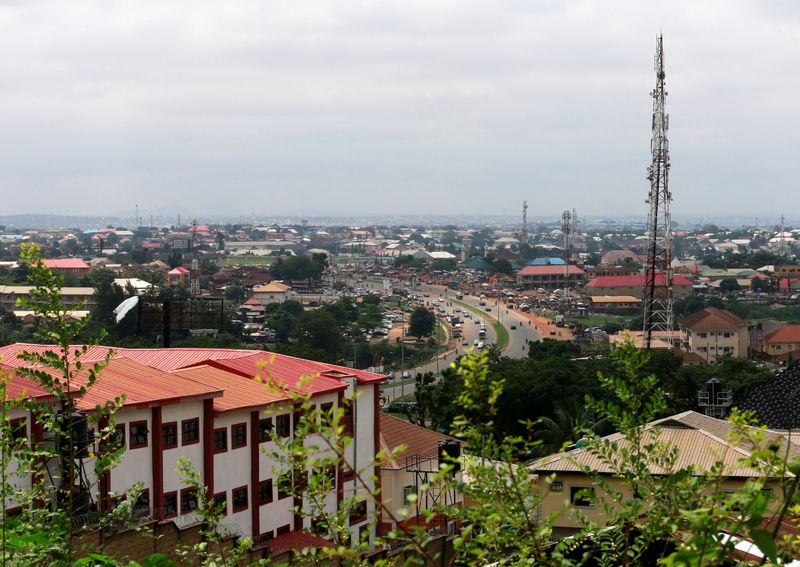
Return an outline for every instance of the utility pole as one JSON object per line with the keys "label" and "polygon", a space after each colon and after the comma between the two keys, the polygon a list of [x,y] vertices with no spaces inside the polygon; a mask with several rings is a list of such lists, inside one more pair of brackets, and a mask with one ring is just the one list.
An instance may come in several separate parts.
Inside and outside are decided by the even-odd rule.
{"label": "utility pole", "polygon": [[668,116],[665,111],[665,101],[666,97],[663,49],[663,37],[658,35],[655,58],[655,68],[657,77],[656,86],[652,92],[653,102],[651,150],[651,160],[647,178],[651,183],[647,202],[650,206],[647,225],[647,251],[644,272],[643,305],[643,314],[644,348],[650,349],[654,331],[663,331],[668,348],[672,348],[673,314],[672,234],[671,229],[670,203],[672,199],[668,184],[669,162],[669,149],[667,136],[668,124]]}

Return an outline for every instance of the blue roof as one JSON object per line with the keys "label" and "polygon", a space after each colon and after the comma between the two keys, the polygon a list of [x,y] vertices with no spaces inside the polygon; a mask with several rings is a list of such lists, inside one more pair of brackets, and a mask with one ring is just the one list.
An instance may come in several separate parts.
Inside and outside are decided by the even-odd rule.
{"label": "blue roof", "polygon": [[554,257],[549,258],[536,258],[528,261],[528,265],[534,266],[557,265],[564,265],[565,263],[562,258]]}

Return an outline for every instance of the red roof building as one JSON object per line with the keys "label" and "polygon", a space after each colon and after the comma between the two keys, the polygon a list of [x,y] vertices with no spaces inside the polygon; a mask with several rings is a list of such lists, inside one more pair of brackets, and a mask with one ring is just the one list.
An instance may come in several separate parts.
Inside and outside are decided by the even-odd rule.
{"label": "red roof building", "polygon": [[538,288],[551,289],[581,286],[585,283],[586,275],[582,269],[574,265],[530,265],[524,267],[517,272],[516,277],[517,285],[529,289],[534,289]]}
{"label": "red roof building", "polygon": [[[589,282],[586,286],[586,293],[591,296],[631,296],[639,299],[643,299],[644,274],[633,276],[600,276]],[[673,298],[681,298],[689,296],[693,293],[693,282],[682,275],[673,275]],[[656,274],[656,286],[664,286],[665,279],[663,274]]]}
{"label": "red roof building", "polygon": [[44,259],[44,265],[51,270],[56,273],[64,275],[74,275],[80,277],[88,274],[92,267],[81,259]]}
{"label": "red roof building", "polygon": [[[189,459],[200,473],[208,492],[225,505],[226,523],[234,524],[258,544],[284,534],[296,534],[285,539],[289,543],[311,528],[311,519],[293,514],[294,499],[281,497],[277,491],[279,474],[268,452],[280,450],[269,433],[274,429],[277,436],[291,438],[302,413],[296,410],[294,392],[309,394],[315,407],[338,409],[343,413],[343,423],[354,439],[345,449],[346,467],[337,471],[336,487],[325,502],[326,513],[333,514],[344,495],[355,491],[353,469],[376,468],[367,480],[370,491],[379,487],[380,469],[373,463],[380,449],[379,386],[386,376],[359,370],[260,351],[225,349],[115,349],[94,385],[84,394],[74,394],[78,409],[88,413],[112,400],[121,399],[121,408],[115,417],[118,437],[127,447],[121,463],[101,482],[87,471],[89,484],[99,487],[98,508],[110,508],[112,493],[123,494],[140,481],[147,499],[140,501],[138,513],[157,520],[172,520],[180,526],[198,521],[192,498],[178,472],[178,458]],[[0,369],[12,374],[8,392],[51,402],[55,401],[44,389],[12,372],[31,363],[18,358],[21,352],[44,354],[58,349],[51,345],[16,344],[0,347]],[[21,408],[13,408],[11,418],[22,425],[31,444],[43,441],[43,431],[34,414]],[[111,347],[91,346],[80,359],[85,366],[107,359]],[[354,537],[366,528],[380,510],[369,502],[366,517],[351,520]],[[91,433],[84,470],[92,471],[97,442]],[[77,372],[75,389],[87,384],[85,373]],[[77,346],[71,347],[69,359],[74,363]],[[20,479],[20,486],[30,486],[31,477]]]}

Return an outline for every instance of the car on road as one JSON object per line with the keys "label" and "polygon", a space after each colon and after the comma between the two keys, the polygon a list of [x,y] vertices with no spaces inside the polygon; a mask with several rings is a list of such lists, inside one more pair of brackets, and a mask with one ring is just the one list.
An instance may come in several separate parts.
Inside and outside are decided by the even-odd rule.
{"label": "car on road", "polygon": [[462,346],[467,346],[469,345],[469,341],[465,339],[465,340],[462,341]]}
{"label": "car on road", "polygon": [[515,330],[517,329],[517,325],[513,324],[510,327],[511,330]]}
{"label": "car on road", "polygon": [[485,309],[487,312],[491,312],[491,310],[492,308],[487,306]]}
{"label": "car on road", "polygon": [[387,412],[398,413],[406,413],[404,412],[414,413],[418,412],[419,408],[417,402],[410,402],[396,401],[388,405]]}

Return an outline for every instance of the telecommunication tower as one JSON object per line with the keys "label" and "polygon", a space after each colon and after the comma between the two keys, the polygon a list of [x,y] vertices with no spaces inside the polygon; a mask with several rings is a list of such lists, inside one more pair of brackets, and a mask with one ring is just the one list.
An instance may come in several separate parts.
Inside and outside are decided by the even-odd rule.
{"label": "telecommunication tower", "polygon": [[563,252],[564,262],[564,292],[566,298],[569,294],[569,267],[571,256],[572,231],[573,227],[572,220],[572,215],[569,210],[565,210],[562,215],[562,230],[564,238],[564,248]]}
{"label": "telecommunication tower", "polygon": [[527,212],[528,206],[527,201],[523,201],[522,224],[522,240],[521,245],[523,250],[527,250],[528,240],[528,235]]}
{"label": "telecommunication tower", "polygon": [[578,221],[578,216],[575,208],[572,209],[571,224],[571,248],[576,257],[577,245]]}
{"label": "telecommunication tower", "polygon": [[666,97],[663,46],[663,37],[658,35],[655,57],[655,68],[657,76],[656,86],[651,95],[653,99],[652,130],[651,150],[652,158],[647,178],[650,182],[650,189],[647,201],[650,206],[647,225],[647,248],[644,272],[643,307],[644,347],[650,349],[654,332],[661,331],[668,348],[672,348],[673,313],[672,234],[671,228],[670,203],[672,199],[668,184],[669,162],[669,149],[667,136],[668,124],[668,116],[665,111],[665,101]]}
{"label": "telecommunication tower", "polygon": [[190,292],[192,296],[196,296],[200,294],[200,279],[199,262],[197,252],[198,243],[197,238],[198,227],[196,219],[192,221],[191,232],[191,252],[192,258],[191,262],[190,285]]}

